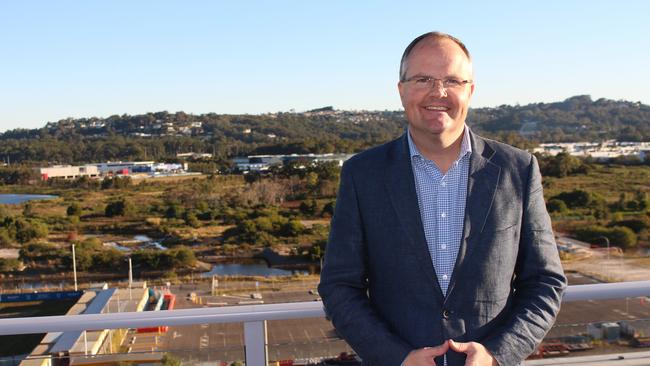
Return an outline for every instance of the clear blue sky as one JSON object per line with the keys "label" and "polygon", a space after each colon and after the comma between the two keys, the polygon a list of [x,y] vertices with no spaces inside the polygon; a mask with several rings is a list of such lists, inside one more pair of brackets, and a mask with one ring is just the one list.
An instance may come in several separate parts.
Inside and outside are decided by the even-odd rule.
{"label": "clear blue sky", "polygon": [[104,117],[115,114],[136,114],[160,111],[196,113],[259,113],[294,110],[300,111],[331,105],[338,109],[395,110],[401,108],[396,89],[399,59],[405,46],[416,36],[432,29],[448,32],[462,39],[473,54],[477,86],[473,107],[558,101],[577,94],[590,94],[594,98],[626,99],[650,104],[650,1],[572,1],[566,0],[528,1],[302,1],[132,1],[8,1],[0,3],[0,131],[16,128],[35,128],[66,117]]}

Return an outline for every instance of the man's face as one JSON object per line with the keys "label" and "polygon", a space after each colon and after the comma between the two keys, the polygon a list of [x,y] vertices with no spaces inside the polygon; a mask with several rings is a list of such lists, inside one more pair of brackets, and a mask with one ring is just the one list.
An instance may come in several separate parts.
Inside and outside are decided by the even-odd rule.
{"label": "man's face", "polygon": [[[405,82],[399,81],[398,86],[400,96],[409,124],[409,130],[416,141],[435,139],[441,141],[458,138],[462,132],[469,106],[470,99],[474,90],[474,84],[468,84],[455,88],[444,88],[440,81],[435,82],[433,88],[422,89],[415,87],[414,82]],[[406,64],[405,80],[417,76],[445,79],[472,80],[472,68],[471,63],[460,47],[451,40],[443,39],[428,38],[419,42],[408,57]]]}

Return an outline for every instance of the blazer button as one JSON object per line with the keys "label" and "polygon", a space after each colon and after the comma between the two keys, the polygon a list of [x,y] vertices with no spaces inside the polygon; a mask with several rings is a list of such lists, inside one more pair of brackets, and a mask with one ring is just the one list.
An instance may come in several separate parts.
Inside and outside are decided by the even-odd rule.
{"label": "blazer button", "polygon": [[449,310],[445,309],[444,311],[443,309],[442,315],[444,319],[449,319],[450,314]]}

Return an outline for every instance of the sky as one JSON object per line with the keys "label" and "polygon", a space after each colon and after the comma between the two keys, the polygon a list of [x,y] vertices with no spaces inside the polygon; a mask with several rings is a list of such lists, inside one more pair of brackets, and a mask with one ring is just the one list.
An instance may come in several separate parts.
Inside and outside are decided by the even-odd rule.
{"label": "sky", "polygon": [[481,107],[561,101],[573,95],[589,94],[594,98],[622,99],[650,104],[650,0],[450,1],[315,0],[237,1],[140,1],[32,0],[0,2],[0,132],[17,128],[40,128],[49,121],[164,111],[193,113],[252,114],[294,110],[303,111],[326,106],[347,110],[397,110],[402,109],[396,87],[400,57],[407,44],[419,34],[434,30],[449,33],[463,40],[473,55],[476,89],[471,106]]}

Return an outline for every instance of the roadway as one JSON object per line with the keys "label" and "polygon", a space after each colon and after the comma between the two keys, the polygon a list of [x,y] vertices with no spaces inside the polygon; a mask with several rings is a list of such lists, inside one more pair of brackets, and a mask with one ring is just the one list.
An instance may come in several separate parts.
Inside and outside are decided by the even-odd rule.
{"label": "roadway", "polygon": [[[203,324],[191,326],[170,327],[166,333],[161,335],[130,332],[129,336],[132,352],[150,352],[155,350],[169,352],[185,360],[195,359],[207,362],[240,360],[244,359],[244,346],[243,323],[227,323],[225,324]],[[337,336],[330,322],[323,318],[311,318],[267,322],[269,353],[269,359],[274,360],[338,356],[342,352],[351,352],[350,347]],[[177,293],[176,309],[203,307],[214,304],[236,305],[241,302],[259,301],[245,295],[208,296],[208,290],[197,288],[200,299],[195,302],[189,300],[185,293]],[[312,301],[318,301],[320,297],[314,292],[306,289],[289,291],[260,293],[264,303],[278,303]]]}
{"label": "roadway", "polygon": [[[194,359],[212,362],[219,360],[233,361],[244,358],[244,349],[243,324],[204,324],[192,326],[170,327],[168,333],[157,336],[137,334],[132,346],[133,351],[150,351],[155,349],[171,353],[184,360]],[[269,360],[293,359],[335,356],[342,352],[351,350],[344,341],[338,338],[330,322],[321,318],[268,321]],[[596,322],[628,320],[640,324],[650,323],[645,319],[650,319],[650,300],[636,298],[628,299],[574,302],[563,304],[556,325],[550,332],[547,338],[583,334],[587,333],[587,324]],[[318,293],[313,292],[318,280],[298,285],[291,285],[281,291],[260,291],[261,299],[253,299],[250,292],[233,292],[226,295],[210,296],[207,283],[196,287],[171,288],[177,295],[176,309],[224,305],[228,306],[259,301],[266,303],[280,303],[304,301],[319,301]],[[576,273],[567,273],[570,285],[588,284],[600,282],[597,278]],[[571,355],[586,355],[633,349],[621,346],[617,348],[596,349]],[[190,301],[186,295],[189,291],[196,292],[198,296],[196,301]]]}

